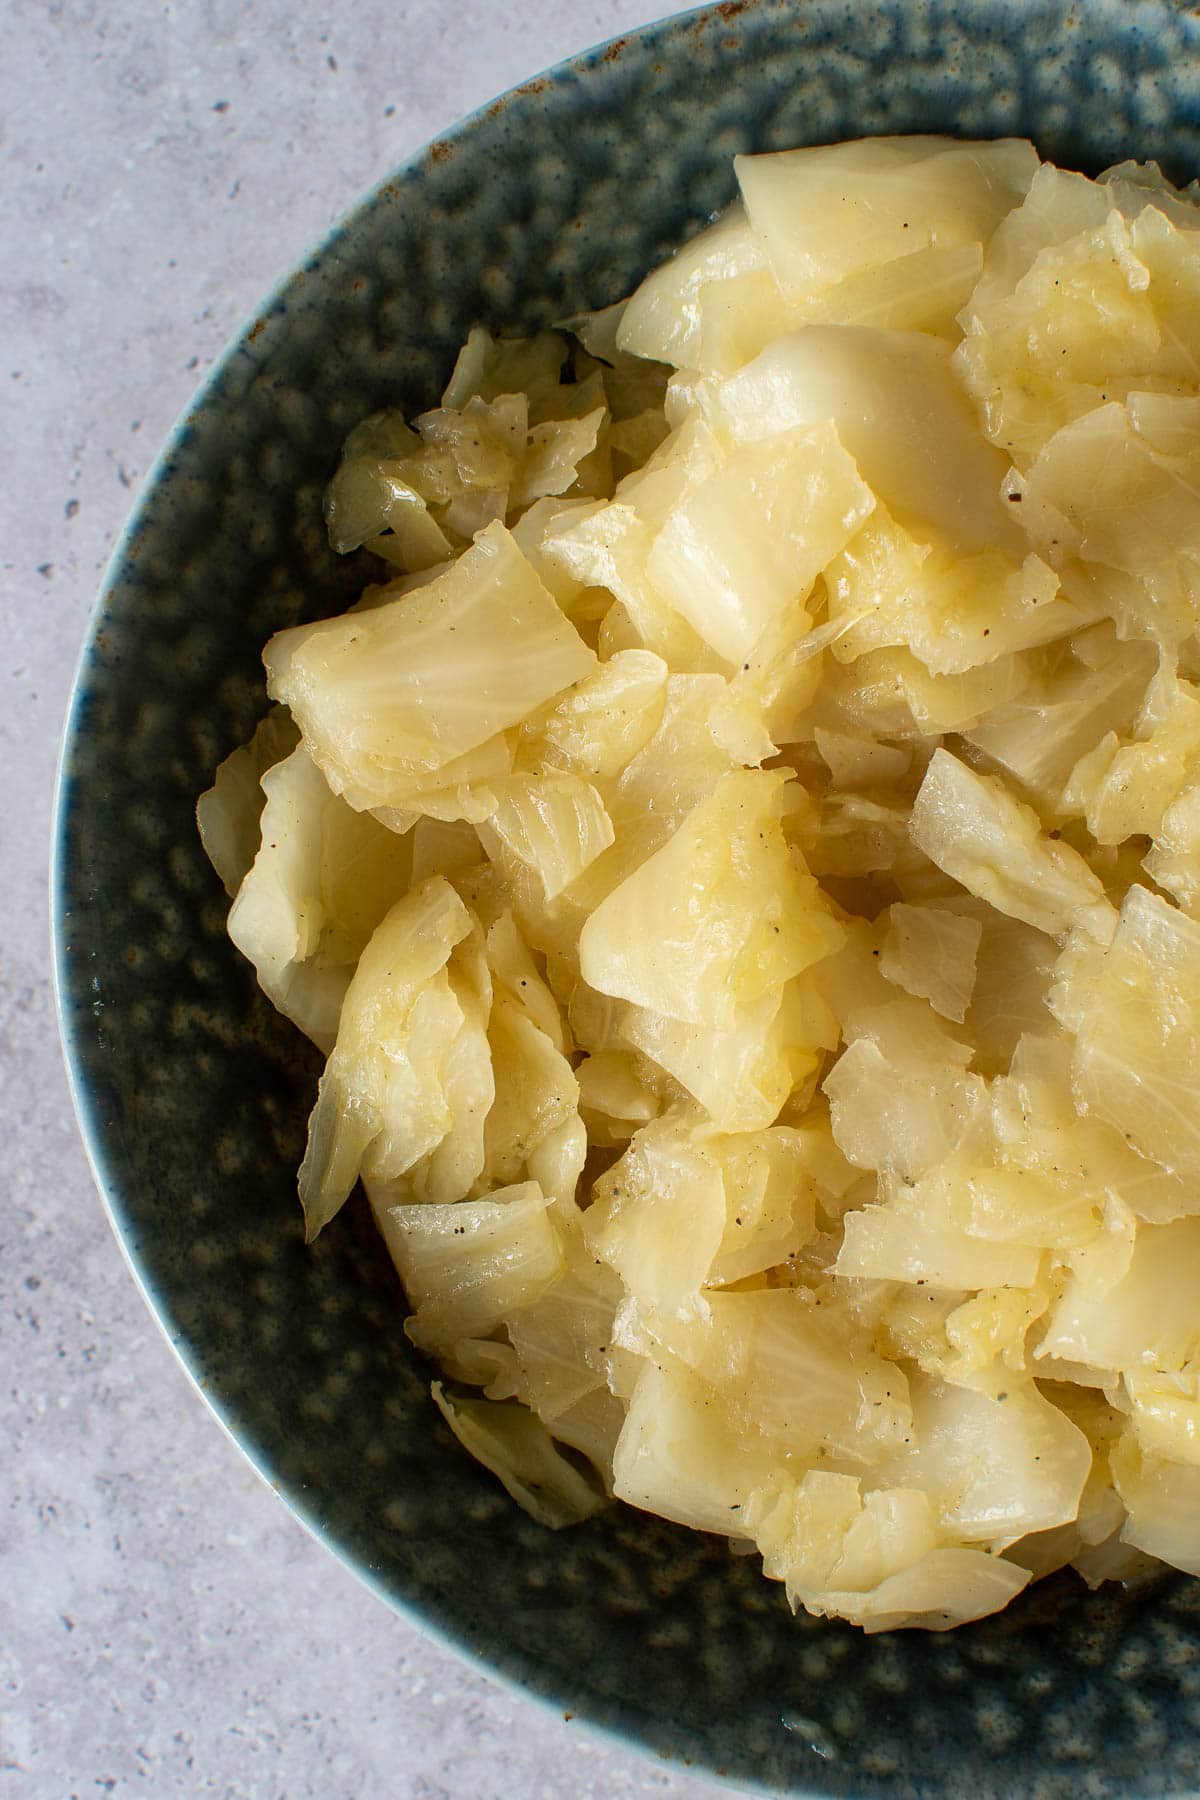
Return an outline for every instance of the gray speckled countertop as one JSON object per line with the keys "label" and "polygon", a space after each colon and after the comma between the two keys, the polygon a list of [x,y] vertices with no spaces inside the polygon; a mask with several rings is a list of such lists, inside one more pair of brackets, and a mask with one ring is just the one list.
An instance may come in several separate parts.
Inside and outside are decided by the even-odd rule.
{"label": "gray speckled countertop", "polygon": [[0,847],[0,1120],[0,1798],[63,1800],[103,1793],[339,1800],[606,1800],[646,1793],[696,1800],[723,1790],[622,1751],[482,1678],[391,1614],[303,1532],[253,1474],[195,1397],[129,1278],[96,1197],[72,1117],[55,1034],[46,929],[49,816],[58,739],[77,651],[107,557],[170,425],[230,335],[276,279],[360,192],[458,115],[564,55],[656,15],[654,0],[529,0],[512,12],[490,0],[361,0],[336,8],[310,0],[8,0],[0,99]]}

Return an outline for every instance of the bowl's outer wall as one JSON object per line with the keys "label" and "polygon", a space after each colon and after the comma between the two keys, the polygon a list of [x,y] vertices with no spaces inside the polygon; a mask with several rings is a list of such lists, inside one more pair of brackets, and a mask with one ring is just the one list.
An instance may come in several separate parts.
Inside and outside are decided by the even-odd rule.
{"label": "bowl's outer wall", "polygon": [[1200,1760],[1200,1585],[1181,1580],[1151,1594],[1085,1593],[1070,1579],[1044,1584],[999,1618],[943,1636],[909,1633],[870,1639],[845,1626],[791,1618],[778,1589],[718,1543],[620,1509],[552,1540],[456,1447],[429,1404],[426,1372],[403,1339],[401,1297],[358,1201],[306,1251],[293,1185],[319,1064],[269,1007],[223,933],[226,905],[194,834],[195,798],[264,709],[260,648],[275,628],[345,607],[365,573],[328,555],[320,499],[346,429],[381,404],[415,410],[434,402],[469,325],[521,331],[615,299],[732,196],[732,154],[879,132],[1033,135],[1045,155],[1093,170],[1131,153],[1157,157],[1180,178],[1200,173],[1200,18],[1173,4],[759,2],[687,14],[583,57],[484,110],[375,192],[277,293],[183,422],[111,571],[82,666],[64,763],[60,816],[58,954],[64,1021],[86,1135],[122,1241],[168,1333],[225,1423],[296,1510],[390,1599],[527,1689],[656,1750],[773,1791],[843,1794],[1136,1795],[1192,1792]]}

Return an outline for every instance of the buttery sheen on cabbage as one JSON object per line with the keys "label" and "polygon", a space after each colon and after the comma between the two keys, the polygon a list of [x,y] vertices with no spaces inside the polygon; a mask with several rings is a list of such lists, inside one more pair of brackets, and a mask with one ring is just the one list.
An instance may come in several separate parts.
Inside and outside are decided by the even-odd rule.
{"label": "buttery sheen on cabbage", "polygon": [[1070,1563],[1088,1583],[1140,1577],[1160,1561],[1200,1574],[1200,195],[1132,163],[1092,181],[1040,162],[1030,144],[908,137],[738,159],[741,199],[621,304],[525,342],[471,332],[439,408],[410,422],[384,411],[353,431],[327,495],[332,545],[380,557],[383,575],[348,614],[278,633],[264,652],[273,710],[199,803],[203,841],[233,900],[228,928],[273,1002],[327,1054],[299,1184],[310,1237],[362,1181],[412,1308],[408,1336],[443,1372],[432,1393],[457,1437],[537,1519],[561,1527],[616,1498],[755,1550],[794,1606],[880,1628],[946,1628],[1000,1609],[1033,1578]]}

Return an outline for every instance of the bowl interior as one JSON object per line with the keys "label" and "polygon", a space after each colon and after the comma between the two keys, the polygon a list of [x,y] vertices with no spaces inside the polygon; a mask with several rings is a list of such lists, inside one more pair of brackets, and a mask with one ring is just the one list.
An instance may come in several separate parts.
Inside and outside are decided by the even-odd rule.
{"label": "bowl interior", "polygon": [[348,427],[383,404],[415,410],[434,402],[469,325],[519,332],[615,299],[732,196],[732,154],[880,132],[1031,135],[1054,160],[1093,170],[1129,154],[1157,157],[1178,178],[1200,173],[1200,21],[1184,5],[938,0],[859,7],[832,0],[742,0],[680,17],[580,58],[491,105],[377,189],[277,291],[184,418],[110,571],[79,677],[65,756],[58,829],[57,948],[63,1021],[82,1120],[116,1226],[150,1302],[219,1416],[298,1514],[389,1600],[520,1686],[656,1751],[775,1792],[832,1794],[1123,1795],[1192,1792],[1200,1759],[1200,1584],[1178,1578],[1143,1593],[1086,1592],[1070,1577],[1039,1585],[1002,1616],[942,1637],[915,1633],[866,1638],[847,1626],[791,1618],[780,1590],[718,1543],[619,1508],[551,1540],[456,1446],[427,1399],[428,1373],[402,1336],[402,1296],[359,1201],[305,1250],[293,1180],[318,1071],[316,1056],[270,1008],[224,934],[225,900],[197,844],[192,811],[217,762],[249,733],[265,705],[259,652],[274,629],[345,607],[367,573],[329,555],[321,522],[321,493]]}

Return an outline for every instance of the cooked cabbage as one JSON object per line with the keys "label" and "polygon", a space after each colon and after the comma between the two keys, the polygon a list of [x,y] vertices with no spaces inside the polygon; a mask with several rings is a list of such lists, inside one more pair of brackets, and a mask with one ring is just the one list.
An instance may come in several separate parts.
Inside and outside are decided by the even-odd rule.
{"label": "cooked cabbage", "polygon": [[198,803],[201,837],[232,901],[228,926],[271,1000],[327,1053],[299,1181],[308,1236],[326,1228],[359,1179],[407,1294],[409,1338],[442,1372],[432,1394],[453,1436],[540,1522],[562,1527],[615,1498],[754,1551],[793,1606],[877,1630],[951,1627],[1002,1608],[1033,1579],[1069,1566],[1090,1584],[1200,1566],[1200,205],[1149,166],[1123,165],[1094,181],[1040,163],[1030,144],[894,137],[737,159],[740,199],[622,302],[526,340],[472,331],[439,404],[412,421],[381,411],[351,433],[326,496],[332,546],[375,556],[381,576],[348,614],[279,632],[264,653],[275,708]]}
{"label": "cooked cabbage", "polygon": [[496,1475],[513,1498],[540,1523],[556,1530],[585,1520],[604,1505],[604,1495],[565,1457],[549,1431],[524,1404],[447,1395],[440,1381],[431,1385],[432,1396],[453,1434],[476,1460]]}
{"label": "cooked cabbage", "polygon": [[333,1046],[343,997],[364,948],[394,900],[411,882],[412,846],[408,836],[398,836],[367,813],[356,812],[332,791],[302,744],[261,775],[259,786],[265,802],[257,818],[260,846],[235,893],[227,921],[231,939],[254,966],[260,985],[272,1002],[328,1055]]}
{"label": "cooked cabbage", "polygon": [[502,525],[489,525],[446,573],[416,591],[367,611],[280,632],[265,652],[271,693],[289,706],[313,758],[334,788],[358,809],[411,807],[419,814],[422,794],[502,772],[502,762],[484,769],[477,753],[544,703],[594,672],[595,660]]}
{"label": "cooked cabbage", "polygon": [[273,707],[259,724],[249,742],[234,749],[216,769],[213,786],[202,795],[197,805],[197,824],[203,847],[232,900],[256,857],[261,840],[260,822],[266,798],[261,786],[261,776],[290,753],[299,742],[299,734],[285,707]]}
{"label": "cooked cabbage", "polygon": [[579,940],[580,974],[593,988],[686,1023],[723,1031],[732,1025],[737,1008],[758,1002],[837,946],[841,934],[811,877],[789,852],[782,830],[784,775],[743,769],[723,776],[707,799],[700,801],[669,840],[602,901],[589,918]]}

